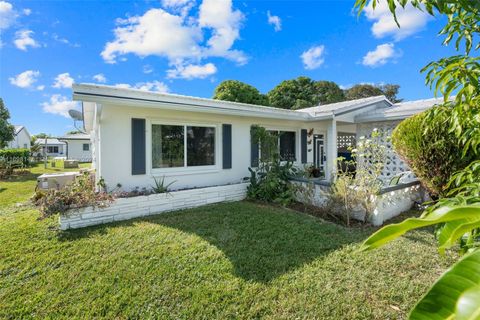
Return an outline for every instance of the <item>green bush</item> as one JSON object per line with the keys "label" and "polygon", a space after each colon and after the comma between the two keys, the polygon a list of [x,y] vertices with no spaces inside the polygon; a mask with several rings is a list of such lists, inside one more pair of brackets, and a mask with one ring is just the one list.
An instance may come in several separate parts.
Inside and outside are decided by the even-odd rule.
{"label": "green bush", "polygon": [[23,166],[28,166],[29,164],[30,151],[27,149],[2,149],[4,150],[0,150],[0,159],[4,162],[13,163],[17,163]]}
{"label": "green bush", "polygon": [[[449,181],[452,174],[467,167],[472,161],[479,160],[479,156],[472,153],[463,154],[464,144],[450,129],[454,117],[452,116],[453,110],[449,105],[440,105],[405,120],[401,122],[393,132],[392,137],[392,142],[396,151],[434,197],[441,197],[445,195],[449,192]],[[463,121],[464,130],[470,130],[472,126],[478,126],[475,121]]]}

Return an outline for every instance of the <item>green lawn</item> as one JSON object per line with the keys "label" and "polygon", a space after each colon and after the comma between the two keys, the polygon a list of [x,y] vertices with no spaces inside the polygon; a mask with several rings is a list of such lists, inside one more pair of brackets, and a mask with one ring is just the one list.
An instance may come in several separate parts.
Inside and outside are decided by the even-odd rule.
{"label": "green lawn", "polygon": [[[149,218],[65,232],[58,231],[57,217],[38,221],[39,214],[34,208],[12,205],[28,198],[29,191],[13,191],[6,187],[11,196],[7,197],[1,192],[2,213],[0,219],[0,318],[126,318],[219,319],[256,318],[279,319],[392,319],[405,318],[408,311],[452,260],[437,255],[431,231],[418,231],[401,238],[382,249],[365,253],[357,251],[359,245],[374,229],[347,229],[310,216],[274,207],[246,202],[222,204],[164,214]],[[31,181],[13,182],[22,190],[34,185]]]}

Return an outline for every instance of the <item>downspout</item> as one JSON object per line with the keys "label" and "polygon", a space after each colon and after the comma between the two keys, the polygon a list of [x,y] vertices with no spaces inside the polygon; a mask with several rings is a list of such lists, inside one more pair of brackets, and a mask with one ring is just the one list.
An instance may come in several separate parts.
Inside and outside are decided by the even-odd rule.
{"label": "downspout", "polygon": [[63,142],[66,144],[66,160],[69,160],[68,155],[68,150],[69,148],[68,141],[64,140],[58,139],[58,141]]}

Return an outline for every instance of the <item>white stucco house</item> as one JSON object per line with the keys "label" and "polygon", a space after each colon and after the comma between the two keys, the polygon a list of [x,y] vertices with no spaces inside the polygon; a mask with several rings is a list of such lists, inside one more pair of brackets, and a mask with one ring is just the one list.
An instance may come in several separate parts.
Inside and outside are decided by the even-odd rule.
{"label": "white stucco house", "polygon": [[[356,137],[370,134],[375,127],[390,132],[402,120],[426,109],[441,101],[433,99],[393,104],[383,96],[354,100],[297,110],[289,110],[209,99],[90,84],[74,84],[73,89],[73,99],[82,103],[84,127],[92,142],[92,163],[97,181],[103,178],[108,191],[119,187],[126,191],[141,188],[150,189],[154,184],[154,179],[165,179],[165,183],[173,182],[170,192],[117,199],[106,208],[86,208],[60,216],[60,229],[78,228],[219,202],[245,199],[248,182],[245,178],[250,176],[248,168],[256,166],[261,155],[258,144],[251,138],[251,126],[258,125],[280,134],[278,146],[280,155],[294,161],[297,166],[313,165],[322,169],[325,174],[323,179],[308,179],[292,177],[292,183],[314,185],[314,196],[304,200],[299,192],[297,200],[321,206],[329,190],[329,184],[337,169],[338,154],[346,155],[349,146],[354,146]],[[408,168],[396,155],[387,138],[387,157],[382,177],[385,186],[374,198],[375,207],[371,213],[355,209],[352,215],[359,219],[366,216],[373,225],[380,225],[386,220],[411,208],[414,203],[422,201],[423,193],[418,181],[410,180],[412,175],[404,175],[408,178],[394,186],[389,184],[393,177],[408,172]]]}
{"label": "white stucco house", "polygon": [[[254,165],[259,156],[258,145],[251,143],[250,132],[252,125],[259,125],[271,130],[281,132],[279,146],[281,154],[294,154],[294,160],[299,166],[312,163],[324,170],[326,181],[336,172],[336,159],[357,136],[368,134],[376,126],[390,131],[403,119],[428,108],[437,103],[435,99],[393,104],[383,96],[354,100],[297,110],[289,110],[186,96],[151,92],[89,84],[75,84],[73,88],[73,99],[82,102],[85,132],[91,136],[93,166],[96,170],[97,179],[103,178],[108,186],[113,187],[120,183],[125,189],[151,186],[154,177],[165,177],[166,181],[175,181],[173,188],[178,189],[194,188],[235,183],[249,176],[248,167]],[[401,160],[392,155],[385,171],[385,179],[407,169]]]}
{"label": "white stucco house", "polygon": [[8,144],[6,148],[11,149],[17,149],[21,148],[26,149],[30,149],[31,145],[31,137],[26,127],[24,126],[19,125],[15,125],[14,128],[14,139],[8,143]]}
{"label": "white stucco house", "polygon": [[66,158],[66,143],[61,141],[56,138],[39,138],[34,142],[40,146],[40,150],[34,154],[35,156],[42,157],[46,154],[48,157],[61,158]]}
{"label": "white stucco house", "polygon": [[66,159],[71,160],[76,160],[80,162],[92,162],[92,152],[91,148],[90,135],[81,133],[77,134],[68,134],[62,137],[58,138],[58,140],[65,143],[65,155]]}

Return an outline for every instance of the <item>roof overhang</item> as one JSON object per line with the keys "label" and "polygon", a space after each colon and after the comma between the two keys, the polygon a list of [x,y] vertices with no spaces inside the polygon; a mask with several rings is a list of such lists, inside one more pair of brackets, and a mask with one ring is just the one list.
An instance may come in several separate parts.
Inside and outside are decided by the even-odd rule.
{"label": "roof overhang", "polygon": [[149,108],[163,109],[192,112],[231,115],[243,117],[253,117],[307,122],[314,121],[333,119],[334,114],[330,113],[318,115],[312,115],[308,113],[270,107],[224,101],[186,96],[148,92],[137,90],[87,84],[73,84],[73,99],[77,101],[82,101],[82,105],[84,120],[84,129],[89,132],[89,123],[93,124],[95,104],[113,104],[117,106],[123,106]]}

